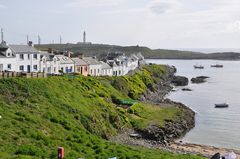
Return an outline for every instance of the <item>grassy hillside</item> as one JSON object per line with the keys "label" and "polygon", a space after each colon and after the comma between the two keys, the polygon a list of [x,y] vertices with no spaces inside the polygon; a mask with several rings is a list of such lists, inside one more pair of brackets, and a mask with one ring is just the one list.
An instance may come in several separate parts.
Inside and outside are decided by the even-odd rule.
{"label": "grassy hillside", "polygon": [[87,45],[81,44],[61,44],[63,45],[57,44],[45,44],[41,45],[36,45],[34,46],[40,50],[45,50],[45,51],[51,48],[56,51],[70,51],[75,52],[73,56],[77,56],[80,52],[81,53],[87,56],[96,56],[100,58],[105,56],[108,52],[113,52],[117,51],[124,52],[127,54],[130,54],[140,52],[146,57],[144,58],[161,59],[217,59],[221,60],[228,59],[232,60],[236,59],[240,59],[240,53],[235,53],[231,52],[225,53],[220,53],[206,54],[198,52],[185,51],[175,50],[157,49],[153,50],[147,47],[133,46],[118,46],[114,45],[96,44]]}
{"label": "grassy hillside", "polygon": [[[26,79],[22,78],[2,79],[0,81],[0,144],[0,158],[6,159],[11,158],[21,159],[40,158],[56,158],[57,147],[61,146],[65,147],[66,159],[75,159],[80,157],[87,158],[107,158],[116,156],[119,158],[150,158],[155,159],[159,158],[164,159],[172,158],[187,159],[196,159],[201,158],[196,156],[174,154],[158,150],[132,147],[111,143],[106,140],[109,136],[115,135],[119,130],[129,127],[134,127],[138,121],[132,118],[134,111],[128,113],[125,109],[117,107],[112,101],[115,99],[130,99],[130,97],[137,99],[140,93],[144,91],[148,85],[152,84],[156,81],[150,81],[149,76],[154,74],[157,70],[161,70],[164,74],[164,66],[152,66],[143,68],[133,76],[119,77],[115,78],[103,77],[98,78],[77,76],[71,80],[67,76],[63,77],[52,77],[45,79]],[[146,119],[152,120],[149,115],[152,110],[163,114],[157,117],[156,122],[163,124],[166,119],[175,120],[179,112],[178,108],[170,110],[162,108],[153,108],[151,105],[140,103],[132,108]],[[122,92],[115,88],[121,88],[116,81],[120,78],[125,78],[127,82],[126,90]],[[150,112],[142,112],[138,110],[143,107]],[[148,123],[144,120],[141,124],[145,125]]]}

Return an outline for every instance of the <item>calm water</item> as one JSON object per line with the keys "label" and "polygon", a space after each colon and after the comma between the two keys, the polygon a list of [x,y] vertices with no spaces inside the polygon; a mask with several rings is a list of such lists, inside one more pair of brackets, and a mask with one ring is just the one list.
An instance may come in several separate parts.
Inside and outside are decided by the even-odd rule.
{"label": "calm water", "polygon": [[[177,74],[185,76],[189,78],[195,77],[201,75],[209,76],[210,78],[206,83],[200,84],[190,84],[186,87],[194,90],[191,92],[187,92],[181,91],[181,87],[178,87],[176,92],[170,93],[168,97],[173,100],[181,102],[187,105],[195,111],[196,111],[196,124],[195,128],[188,133],[182,140],[186,142],[209,145],[218,146],[218,147],[235,148],[240,149],[240,61],[225,61],[203,60],[148,60],[148,62],[160,64],[164,64],[173,65],[177,67]],[[229,104],[229,108],[223,109],[218,109],[214,108],[214,103],[222,103],[225,102]],[[210,65],[215,63],[223,64],[225,68],[211,68]],[[193,69],[193,65],[200,64],[206,67],[203,70]]]}

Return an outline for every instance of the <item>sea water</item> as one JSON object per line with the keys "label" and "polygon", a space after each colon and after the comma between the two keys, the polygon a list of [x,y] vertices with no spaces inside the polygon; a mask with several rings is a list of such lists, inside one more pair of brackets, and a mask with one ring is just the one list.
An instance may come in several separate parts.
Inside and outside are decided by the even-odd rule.
{"label": "sea water", "polygon": [[[184,87],[177,87],[177,92],[172,92],[166,97],[176,101],[181,102],[188,106],[196,112],[196,122],[195,126],[182,140],[185,142],[215,146],[219,147],[240,149],[240,61],[227,61],[205,60],[147,60],[148,63],[164,64],[173,65],[177,68],[177,75],[182,75],[188,77],[190,81],[191,77],[201,76],[201,75],[210,77],[205,83],[199,84],[192,84],[191,81],[187,87],[193,90],[189,92],[180,90]],[[216,109],[213,104],[220,103],[225,103],[225,102],[229,104],[229,108]],[[222,68],[214,68],[210,66],[215,64],[221,64],[225,66]],[[192,65],[203,65],[205,69],[194,69]]]}

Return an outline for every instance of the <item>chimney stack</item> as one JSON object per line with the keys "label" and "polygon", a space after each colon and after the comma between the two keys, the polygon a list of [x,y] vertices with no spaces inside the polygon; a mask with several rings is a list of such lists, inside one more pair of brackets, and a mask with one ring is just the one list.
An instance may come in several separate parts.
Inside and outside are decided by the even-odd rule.
{"label": "chimney stack", "polygon": [[83,59],[84,57],[85,56],[81,53],[78,55],[79,59]]}
{"label": "chimney stack", "polygon": [[28,43],[29,46],[33,47],[33,43],[34,42],[30,41]]}
{"label": "chimney stack", "polygon": [[69,51],[67,51],[68,56],[70,59],[71,55],[71,52]]}

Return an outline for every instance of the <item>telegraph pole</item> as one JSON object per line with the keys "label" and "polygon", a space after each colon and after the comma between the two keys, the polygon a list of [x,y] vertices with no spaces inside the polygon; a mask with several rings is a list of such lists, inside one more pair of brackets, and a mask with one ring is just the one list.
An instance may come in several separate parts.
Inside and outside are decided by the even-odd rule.
{"label": "telegraph pole", "polygon": [[39,35],[38,36],[38,45],[42,44],[41,43],[41,39]]}
{"label": "telegraph pole", "polygon": [[27,33],[27,45],[29,42],[29,37]]}
{"label": "telegraph pole", "polygon": [[1,28],[1,43],[5,42],[4,41],[4,37],[3,28]]}
{"label": "telegraph pole", "polygon": [[86,43],[86,32],[84,30],[83,37],[83,43]]}
{"label": "telegraph pole", "polygon": [[59,38],[60,42],[60,46],[62,43],[62,38],[60,34]]}

